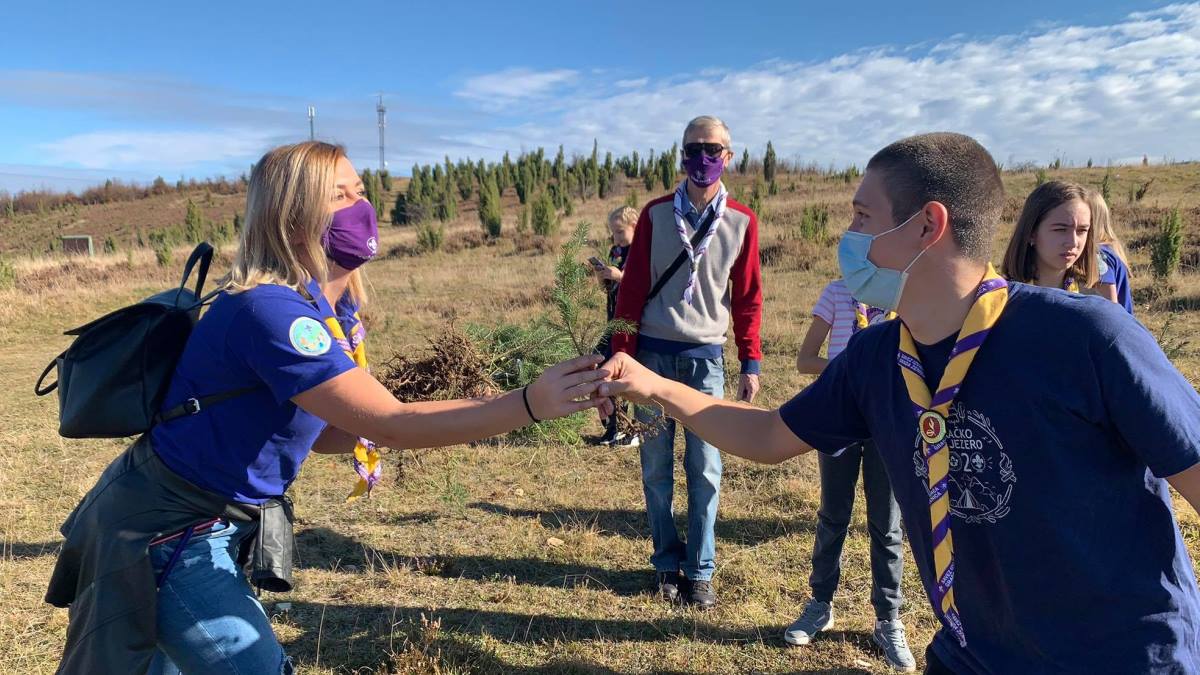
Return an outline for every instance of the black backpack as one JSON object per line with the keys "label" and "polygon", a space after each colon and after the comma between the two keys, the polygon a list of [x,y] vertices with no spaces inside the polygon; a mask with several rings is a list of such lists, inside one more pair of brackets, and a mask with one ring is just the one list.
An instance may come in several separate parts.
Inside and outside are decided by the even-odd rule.
{"label": "black backpack", "polygon": [[[214,298],[220,291],[200,296],[214,252],[209,243],[200,243],[188,258],[179,287],[156,294],[136,304],[119,309],[64,334],[76,337],[71,345],[48,365],[35,384],[35,395],[43,396],[57,390],[59,394],[60,435],[69,438],[117,438],[142,434],[156,424],[199,412],[202,408],[243,394],[257,387],[194,398],[159,415],[159,411],[175,368],[203,306]],[[188,280],[198,262],[199,268],[194,291],[187,288]],[[57,381],[43,386],[46,376],[57,368]]]}

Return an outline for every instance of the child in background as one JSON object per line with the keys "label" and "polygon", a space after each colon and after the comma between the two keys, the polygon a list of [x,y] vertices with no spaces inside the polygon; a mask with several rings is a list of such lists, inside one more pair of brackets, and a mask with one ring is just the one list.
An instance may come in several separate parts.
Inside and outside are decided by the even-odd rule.
{"label": "child in background", "polygon": [[1098,294],[1124,307],[1132,316],[1134,312],[1130,285],[1131,279],[1129,264],[1123,246],[1116,234],[1112,222],[1110,211],[1103,197],[1098,191],[1088,190],[1087,200],[1092,216],[1092,225],[1099,248],[1098,253],[1100,262],[1099,279],[1095,288]]}
{"label": "child in background", "polygon": [[[623,273],[626,257],[633,240],[636,224],[639,216],[638,211],[628,206],[622,206],[610,212],[607,223],[613,243],[608,255],[608,264],[594,269],[595,274],[607,293],[606,317],[609,322],[615,318],[616,300]],[[611,445],[627,447],[636,447],[640,445],[640,439],[636,436],[627,437],[617,429],[617,415],[612,415],[605,420],[606,432],[599,442],[602,445]],[[597,348],[597,352],[609,359],[612,355],[607,335]]]}
{"label": "child in background", "polygon": [[[871,601],[877,615],[872,640],[882,649],[889,664],[904,673],[915,670],[915,662],[907,643],[904,626],[898,617],[903,601],[901,587],[903,546],[899,512],[883,463],[873,442],[866,441],[848,446],[836,456],[818,455],[821,496],[809,584],[813,595],[802,614],[784,633],[785,640],[792,645],[807,645],[816,634],[833,625],[832,600],[840,579],[842,550],[849,527],[860,469],[866,498],[872,578]],[[813,311],[813,319],[799,352],[796,365],[800,373],[819,375],[830,361],[844,350],[852,335],[871,324],[893,318],[882,311],[856,302],[840,278],[826,285]],[[821,357],[818,352],[828,336],[828,358]]]}
{"label": "child in background", "polygon": [[1003,260],[1001,272],[1008,280],[1079,293],[1094,286],[1099,277],[1098,270],[1096,239],[1093,233],[1093,212],[1088,200],[1089,190],[1077,184],[1061,181],[1050,181],[1035,188],[1026,199]]}

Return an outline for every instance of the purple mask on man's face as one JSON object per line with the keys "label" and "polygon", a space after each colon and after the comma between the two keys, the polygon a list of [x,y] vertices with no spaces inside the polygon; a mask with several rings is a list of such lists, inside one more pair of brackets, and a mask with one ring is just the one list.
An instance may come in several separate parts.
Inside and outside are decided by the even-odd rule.
{"label": "purple mask on man's face", "polygon": [[372,259],[377,254],[378,242],[378,229],[375,210],[368,200],[361,199],[352,205],[334,212],[331,225],[322,238],[322,244],[328,256],[340,266],[348,270],[353,270]]}
{"label": "purple mask on man's face", "polygon": [[695,185],[702,187],[708,187],[719,180],[723,172],[725,161],[723,156],[712,157],[703,152],[698,152],[684,160],[684,167],[688,177]]}

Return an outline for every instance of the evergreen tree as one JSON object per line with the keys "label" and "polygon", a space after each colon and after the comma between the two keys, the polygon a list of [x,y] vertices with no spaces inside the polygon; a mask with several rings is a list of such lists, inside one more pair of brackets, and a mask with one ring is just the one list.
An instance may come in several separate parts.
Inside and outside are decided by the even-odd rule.
{"label": "evergreen tree", "polygon": [[665,153],[660,157],[659,168],[659,175],[662,186],[664,190],[671,190],[675,187],[676,169],[675,157],[678,155]]}
{"label": "evergreen tree", "polygon": [[1152,243],[1151,258],[1153,275],[1156,279],[1163,280],[1170,279],[1177,271],[1180,263],[1182,247],[1182,221],[1179,208],[1175,206],[1164,218],[1158,234]]}
{"label": "evergreen tree", "polygon": [[515,186],[520,204],[525,205],[534,187],[534,175],[530,166],[526,164],[521,167],[518,175],[518,179]]}
{"label": "evergreen tree", "polygon": [[186,241],[190,243],[198,243],[204,240],[204,227],[203,216],[198,206],[189,198],[187,202],[185,218],[184,224]]}
{"label": "evergreen tree", "polygon": [[777,160],[775,151],[772,143],[768,141],[765,155],[763,161],[764,180],[768,183],[774,183],[777,169]]}
{"label": "evergreen tree", "polygon": [[502,223],[502,213],[499,192],[493,177],[489,177],[480,191],[479,218],[484,229],[491,238],[500,237]]}
{"label": "evergreen tree", "polygon": [[443,188],[435,210],[435,215],[439,221],[444,222],[450,221],[456,219],[458,215],[458,201],[455,191],[448,180]]}
{"label": "evergreen tree", "polygon": [[543,236],[549,236],[557,232],[558,226],[556,208],[548,191],[544,191],[534,200],[531,217],[531,225],[534,233]]}

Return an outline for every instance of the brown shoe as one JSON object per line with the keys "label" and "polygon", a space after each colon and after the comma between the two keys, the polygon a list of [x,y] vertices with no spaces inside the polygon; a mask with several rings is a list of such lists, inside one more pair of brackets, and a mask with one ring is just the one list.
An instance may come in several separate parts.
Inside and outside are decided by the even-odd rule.
{"label": "brown shoe", "polygon": [[691,580],[687,582],[687,590],[686,597],[687,603],[700,610],[709,610],[715,608],[718,603],[717,595],[711,581],[701,580]]}
{"label": "brown shoe", "polygon": [[657,588],[657,593],[660,598],[669,603],[677,603],[680,599],[680,587],[683,581],[681,575],[677,572],[656,572]]}

